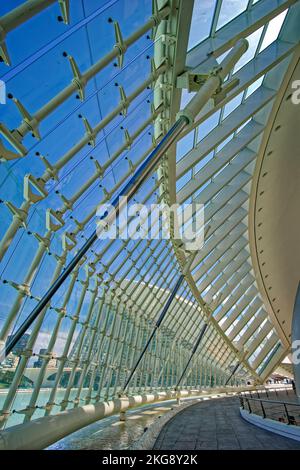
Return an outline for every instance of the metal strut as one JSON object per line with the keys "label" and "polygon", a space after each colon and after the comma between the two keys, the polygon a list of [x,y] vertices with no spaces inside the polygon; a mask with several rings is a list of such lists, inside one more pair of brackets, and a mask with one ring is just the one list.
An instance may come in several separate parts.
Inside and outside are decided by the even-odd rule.
{"label": "metal strut", "polygon": [[125,383],[121,393],[119,394],[121,395],[124,393],[130,382],[137,369],[155,334],[157,330],[161,324],[170,306],[184,279],[186,274],[191,266],[196,256],[197,251],[188,258],[181,275],[179,277],[162,310],[157,321],[156,322],[154,328],[143,349],[137,361]]}
{"label": "metal strut", "polygon": [[177,383],[175,387],[175,389],[176,391],[179,387],[181,382],[184,377],[192,359],[197,350],[204,335],[208,325],[208,323],[205,323],[201,330],[200,334],[192,350],[192,352],[188,361]]}
{"label": "metal strut", "polygon": [[227,380],[225,384],[225,386],[228,385],[228,384],[237,371],[240,365],[240,363],[237,363],[228,379]]}
{"label": "metal strut", "polygon": [[[118,195],[111,203],[114,209],[109,214],[105,213],[99,218],[105,220],[107,227],[114,220],[115,216],[119,214],[124,204],[126,199],[130,200],[136,192],[157,167],[161,159],[176,140],[184,128],[193,123],[195,119],[203,107],[213,95],[220,87],[220,81],[225,79],[225,78],[248,48],[248,41],[241,38],[227,55],[220,65],[217,72],[212,73],[207,79],[204,84],[183,110],[179,112],[175,123],[151,153]],[[36,306],[0,353],[0,362],[9,354],[20,339],[47,305],[53,296],[64,282],[69,275],[98,238],[100,230],[96,229],[40,300]]]}
{"label": "metal strut", "polygon": [[146,343],[137,361],[125,383],[123,388],[121,394],[125,392],[142,359],[150,344],[155,334],[166,314],[176,294],[184,279],[184,274],[181,274],[178,279],[165,305],[164,306],[151,334]]}
{"label": "metal strut", "polygon": [[237,371],[240,366],[241,366],[247,355],[248,351],[246,350],[245,349],[243,353],[240,357],[240,359],[239,361],[234,368],[231,374],[227,380],[225,384],[225,385],[229,385],[228,384]]}

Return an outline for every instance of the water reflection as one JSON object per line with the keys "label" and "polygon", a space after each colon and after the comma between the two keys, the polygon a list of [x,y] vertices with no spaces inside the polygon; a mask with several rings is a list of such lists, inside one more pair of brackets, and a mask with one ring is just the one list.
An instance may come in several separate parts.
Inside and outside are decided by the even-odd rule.
{"label": "water reflection", "polygon": [[115,416],[101,420],[82,429],[64,438],[47,448],[47,450],[77,450],[81,449],[92,450],[123,450],[128,448],[141,437],[145,429],[149,427],[158,416],[163,416],[166,412],[170,411],[176,401],[172,400],[159,406],[159,404],[149,405],[127,412],[127,417],[126,422],[120,422],[118,416]]}

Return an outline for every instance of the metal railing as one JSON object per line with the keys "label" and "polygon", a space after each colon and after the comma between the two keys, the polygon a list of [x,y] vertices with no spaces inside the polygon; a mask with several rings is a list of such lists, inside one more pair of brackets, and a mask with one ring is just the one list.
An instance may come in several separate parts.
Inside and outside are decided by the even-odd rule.
{"label": "metal railing", "polygon": [[[240,404],[241,408],[247,411],[251,414],[255,414],[264,418],[272,419],[286,424],[300,426],[300,404],[296,403],[296,401],[292,401],[297,399],[294,390],[291,388],[276,388],[272,389],[265,389],[254,391],[241,392],[239,395]],[[275,395],[276,398],[281,398],[282,396],[286,396],[290,397],[291,401],[285,401],[276,399],[271,399],[270,397]],[[261,398],[264,394],[267,398]]]}

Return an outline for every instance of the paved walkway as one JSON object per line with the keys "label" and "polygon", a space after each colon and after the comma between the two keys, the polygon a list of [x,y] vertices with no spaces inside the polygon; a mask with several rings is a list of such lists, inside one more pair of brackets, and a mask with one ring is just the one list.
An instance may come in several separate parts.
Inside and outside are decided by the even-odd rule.
{"label": "paved walkway", "polygon": [[300,449],[300,442],[271,433],[248,423],[240,417],[239,410],[239,400],[235,397],[233,398],[223,398],[203,401],[191,406],[179,413],[166,424],[159,435],[157,440],[153,448],[165,450],[194,450],[209,449],[213,450],[220,449],[247,449],[251,450],[258,449],[262,450],[273,449]]}

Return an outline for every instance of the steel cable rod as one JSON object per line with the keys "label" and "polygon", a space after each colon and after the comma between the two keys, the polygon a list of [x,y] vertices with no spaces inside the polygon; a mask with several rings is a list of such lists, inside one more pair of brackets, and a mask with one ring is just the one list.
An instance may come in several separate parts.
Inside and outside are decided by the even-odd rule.
{"label": "steel cable rod", "polygon": [[241,364],[239,363],[237,363],[229,377],[226,382],[225,385],[228,385],[231,380],[237,371]]}
{"label": "steel cable rod", "polygon": [[180,377],[177,382],[176,387],[175,385],[175,390],[177,390],[180,385],[180,384],[184,377],[189,366],[194,355],[198,348],[207,328],[208,324],[206,323],[205,323],[201,330],[200,334],[192,350],[192,352],[186,365]]}

